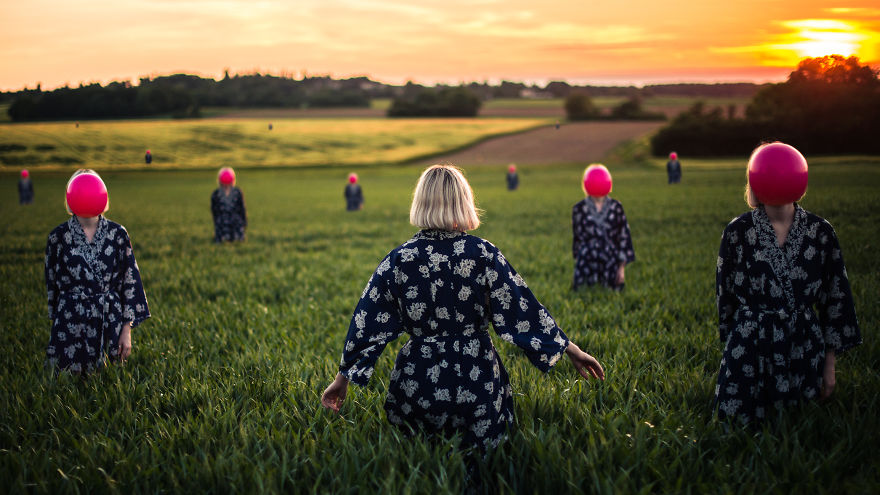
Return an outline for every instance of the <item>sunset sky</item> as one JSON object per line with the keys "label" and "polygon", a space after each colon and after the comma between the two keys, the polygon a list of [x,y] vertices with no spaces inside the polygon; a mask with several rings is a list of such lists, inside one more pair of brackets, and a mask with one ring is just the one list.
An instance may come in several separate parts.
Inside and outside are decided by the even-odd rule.
{"label": "sunset sky", "polygon": [[411,79],[421,83],[514,80],[542,83],[561,79],[579,83],[606,84],[694,81],[775,81],[784,79],[800,58],[834,53],[859,56],[863,62],[880,63],[880,5],[876,1],[665,1],[403,0],[301,0],[279,1],[202,0],[34,0],[28,1],[0,0],[0,90],[15,90],[41,82],[45,89],[91,81],[104,82],[183,72],[218,78],[227,67],[232,73],[321,74],[343,77],[362,75],[393,84]]}

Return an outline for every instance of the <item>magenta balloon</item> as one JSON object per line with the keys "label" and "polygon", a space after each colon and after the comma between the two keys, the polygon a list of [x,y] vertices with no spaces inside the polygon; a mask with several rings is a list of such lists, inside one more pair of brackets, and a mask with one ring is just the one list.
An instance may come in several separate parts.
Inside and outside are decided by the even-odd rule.
{"label": "magenta balloon", "polygon": [[609,171],[604,165],[598,164],[592,164],[586,170],[583,179],[583,186],[588,195],[598,197],[607,195],[612,189],[612,179]]}
{"label": "magenta balloon", "polygon": [[100,215],[106,211],[108,200],[108,193],[105,184],[99,176],[89,173],[84,173],[73,178],[67,188],[66,194],[66,198],[69,209],[76,215],[82,217],[92,217]]}
{"label": "magenta balloon", "polygon": [[219,173],[219,181],[221,184],[230,185],[235,182],[235,175],[234,171],[230,168],[227,167],[222,169]]}
{"label": "magenta balloon", "polygon": [[675,152],[671,152],[669,156],[670,160],[676,160],[677,158],[677,153]]}
{"label": "magenta balloon", "polygon": [[752,155],[748,164],[748,181],[751,189],[761,203],[768,205],[781,205],[798,201],[806,191],[808,180],[808,167],[807,162],[801,153],[793,147],[784,143],[776,142],[758,148]]}
{"label": "magenta balloon", "polygon": [[26,178],[29,177],[29,172],[27,169],[23,169],[22,171],[21,169],[21,176],[22,178]]}

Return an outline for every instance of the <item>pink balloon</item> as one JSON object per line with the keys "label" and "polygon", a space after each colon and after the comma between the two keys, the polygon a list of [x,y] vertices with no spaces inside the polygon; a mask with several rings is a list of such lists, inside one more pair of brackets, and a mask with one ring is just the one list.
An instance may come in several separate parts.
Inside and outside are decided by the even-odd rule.
{"label": "pink balloon", "polygon": [[511,174],[512,173],[516,171],[516,166],[512,164],[510,166],[509,164],[508,170]]}
{"label": "pink balloon", "polygon": [[21,177],[24,178],[28,178],[29,176],[29,172],[27,169],[23,169],[22,171],[21,169]]}
{"label": "pink balloon", "polygon": [[612,188],[612,179],[609,171],[604,165],[598,164],[591,164],[586,170],[583,177],[583,188],[588,195],[596,197],[600,197],[605,196],[611,192]]}
{"label": "pink balloon", "polygon": [[225,167],[220,170],[218,177],[220,183],[226,185],[231,185],[235,183],[235,174],[232,168]]}
{"label": "pink balloon", "polygon": [[669,159],[672,160],[676,160],[677,158],[677,153],[675,152],[671,152],[669,155]]}
{"label": "pink balloon", "polygon": [[775,142],[757,148],[752,154],[748,164],[748,178],[749,186],[761,203],[768,205],[776,206],[798,201],[806,191],[808,180],[808,167],[807,162],[801,153],[792,146],[779,142]]}
{"label": "pink balloon", "polygon": [[357,175],[353,173],[350,173],[348,177],[349,182],[352,184],[356,183],[358,179]]}
{"label": "pink balloon", "polygon": [[66,199],[69,209],[76,215],[82,217],[92,217],[100,215],[105,212],[108,204],[108,194],[106,186],[100,177],[95,174],[89,173],[83,173],[73,178],[68,185],[66,192]]}

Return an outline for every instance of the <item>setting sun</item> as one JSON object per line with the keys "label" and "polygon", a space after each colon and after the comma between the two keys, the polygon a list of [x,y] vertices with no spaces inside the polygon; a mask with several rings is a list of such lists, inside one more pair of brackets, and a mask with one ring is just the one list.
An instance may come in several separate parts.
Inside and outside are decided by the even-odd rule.
{"label": "setting sun", "polygon": [[858,55],[860,44],[868,37],[857,31],[856,27],[848,23],[834,20],[805,20],[786,23],[787,26],[799,30],[790,37],[801,40],[788,45],[801,57],[817,57],[832,54],[839,54],[845,56]]}

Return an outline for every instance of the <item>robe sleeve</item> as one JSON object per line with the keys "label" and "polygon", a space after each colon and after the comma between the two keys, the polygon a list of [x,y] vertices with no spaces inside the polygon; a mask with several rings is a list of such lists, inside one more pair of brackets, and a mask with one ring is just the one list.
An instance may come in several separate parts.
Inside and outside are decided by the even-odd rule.
{"label": "robe sleeve", "polygon": [[45,256],[45,280],[47,288],[48,302],[48,316],[50,320],[54,320],[60,294],[60,287],[58,281],[58,275],[57,271],[58,267],[57,248],[58,239],[57,235],[54,231],[48,237]]}
{"label": "robe sleeve", "polygon": [[837,236],[830,224],[825,223],[826,229],[821,229],[819,241],[823,245],[825,251],[822,284],[820,289],[817,307],[819,319],[822,326],[826,348],[840,354],[853,347],[862,343],[862,339],[855,311],[854,302],[844,263],[843,257]]}
{"label": "robe sleeve", "polygon": [[380,264],[368,282],[356,307],[348,331],[339,368],[341,374],[357,385],[366,385],[373,373],[376,361],[386,346],[400,336],[404,329],[399,305],[391,288],[393,281],[389,254]]}
{"label": "robe sleeve", "polygon": [[244,227],[247,227],[247,217],[246,212],[245,201],[242,193],[239,189],[239,213],[242,219]]}
{"label": "robe sleeve", "polygon": [[121,275],[122,285],[121,298],[124,321],[130,321],[133,329],[151,316],[141,278],[128,233],[122,228],[122,235],[118,237],[119,247],[122,251],[122,259],[118,269],[122,271]]}
{"label": "robe sleeve", "polygon": [[736,325],[733,318],[738,301],[734,293],[734,256],[735,248],[733,244],[730,229],[732,228],[729,224],[723,233],[716,264],[716,302],[719,319],[719,335],[721,342],[726,342],[730,331]]}
{"label": "robe sleeve", "polygon": [[582,245],[586,242],[586,230],[584,223],[583,213],[579,207],[580,202],[572,208],[572,230],[573,234],[572,253],[574,258],[577,258],[580,247]]}
{"label": "robe sleeve", "polygon": [[493,261],[486,269],[485,275],[488,288],[488,297],[493,326],[496,332],[503,340],[513,343],[523,350],[533,365],[546,373],[559,360],[569,343],[569,339],[559,327],[546,309],[535,297],[522,278],[506,260],[500,251],[495,251]]}
{"label": "robe sleeve", "polygon": [[219,213],[219,202],[220,200],[217,189],[211,194],[211,210],[213,219],[216,224]]}
{"label": "robe sleeve", "polygon": [[615,226],[614,239],[616,243],[616,247],[618,254],[618,262],[628,264],[635,261],[635,257],[630,230],[626,216],[622,206],[619,203],[615,205],[617,210],[617,221]]}

